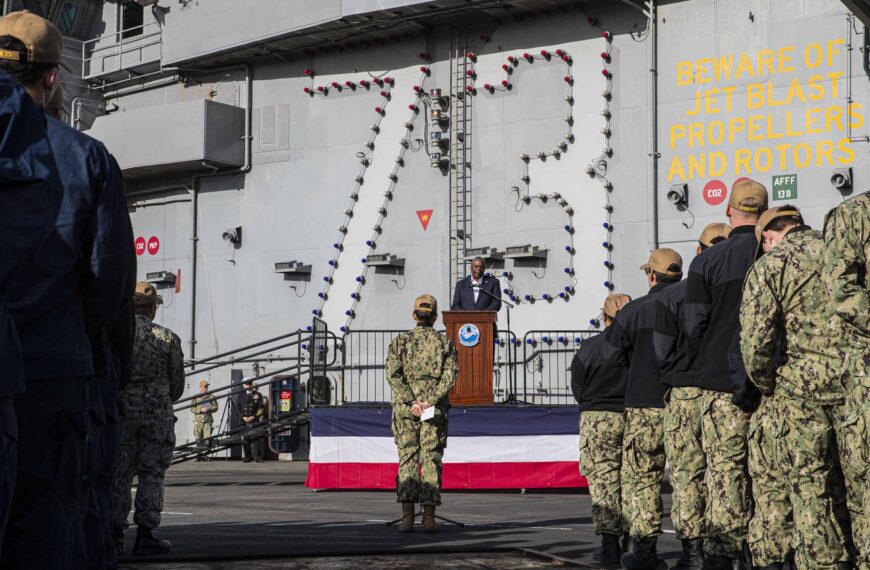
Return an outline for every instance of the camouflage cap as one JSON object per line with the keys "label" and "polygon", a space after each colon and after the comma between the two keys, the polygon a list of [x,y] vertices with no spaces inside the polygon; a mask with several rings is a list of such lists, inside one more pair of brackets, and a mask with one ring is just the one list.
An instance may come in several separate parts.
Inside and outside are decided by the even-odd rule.
{"label": "camouflage cap", "polygon": [[614,294],[610,295],[605,299],[603,308],[602,309],[603,314],[611,318],[615,317],[618,312],[627,304],[632,300],[628,294]]}
{"label": "camouflage cap", "polygon": [[799,208],[789,206],[787,207],[778,207],[772,208],[764,212],[760,217],[755,226],[755,235],[758,242],[761,243],[762,233],[774,220],[781,217],[794,216],[802,216]]}
{"label": "camouflage cap", "polygon": [[199,386],[200,388],[209,386],[209,384],[206,380],[202,380],[199,382]]}
{"label": "camouflage cap", "polygon": [[730,207],[744,212],[761,214],[768,208],[768,194],[766,189],[762,184],[750,179],[745,179],[733,185],[729,201]]}
{"label": "camouflage cap", "polygon": [[643,270],[650,270],[672,277],[678,277],[682,276],[682,258],[675,250],[668,248],[659,248],[651,252],[648,262],[639,267]]}
{"label": "camouflage cap", "polygon": [[422,294],[415,300],[414,311],[415,316],[419,315],[421,317],[432,316],[437,315],[437,300],[432,296],[428,294]]}
{"label": "camouflage cap", "polygon": [[144,281],[136,283],[136,287],[133,300],[135,306],[146,306],[158,304],[162,304],[163,301],[161,296],[157,294],[156,288],[150,283]]}
{"label": "camouflage cap", "polygon": [[22,53],[8,50],[0,50],[0,59],[61,66],[68,71],[72,70],[62,61],[63,41],[61,33],[53,23],[27,10],[22,10],[10,13],[0,19],[0,36],[5,35],[13,36],[25,44],[26,52]]}
{"label": "camouflage cap", "polygon": [[713,240],[720,238],[728,238],[732,228],[728,224],[720,223],[711,223],[705,227],[699,239],[699,242],[706,247],[713,245]]}

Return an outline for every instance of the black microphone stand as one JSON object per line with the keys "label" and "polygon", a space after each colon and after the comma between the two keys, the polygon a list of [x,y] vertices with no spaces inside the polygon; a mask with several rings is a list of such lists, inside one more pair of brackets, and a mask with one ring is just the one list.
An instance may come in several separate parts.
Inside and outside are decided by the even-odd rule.
{"label": "black microphone stand", "polygon": [[472,285],[472,288],[494,299],[498,300],[507,307],[507,326],[508,334],[506,356],[507,361],[506,365],[508,373],[508,379],[509,391],[508,396],[503,404],[517,405],[518,401],[516,397],[511,353],[513,349],[510,336],[512,334],[510,322],[510,309],[515,307],[515,305],[485,290],[479,286]]}

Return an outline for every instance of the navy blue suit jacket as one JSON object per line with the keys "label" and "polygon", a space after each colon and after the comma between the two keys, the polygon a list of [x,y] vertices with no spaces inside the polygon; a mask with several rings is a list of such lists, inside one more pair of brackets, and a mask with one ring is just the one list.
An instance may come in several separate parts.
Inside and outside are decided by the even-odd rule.
{"label": "navy blue suit jacket", "polygon": [[450,310],[498,311],[501,309],[501,290],[499,280],[490,276],[484,276],[481,281],[481,289],[495,295],[499,299],[494,299],[482,292],[479,292],[477,302],[474,301],[474,292],[471,283],[471,277],[467,276],[456,283],[455,290]]}

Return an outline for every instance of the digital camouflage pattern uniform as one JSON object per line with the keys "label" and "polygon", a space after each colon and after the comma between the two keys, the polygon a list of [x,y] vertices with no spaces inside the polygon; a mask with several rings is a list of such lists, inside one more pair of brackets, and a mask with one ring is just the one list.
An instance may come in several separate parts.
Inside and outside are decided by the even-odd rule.
{"label": "digital camouflage pattern uniform", "polygon": [[[835,470],[836,452],[835,441],[842,445],[845,394],[843,366],[847,352],[841,319],[836,316],[825,294],[819,261],[824,254],[824,242],[820,232],[801,226],[789,231],[779,245],[756,262],[747,275],[740,314],[742,355],[747,372],[764,395],[775,397],[779,411],[778,430],[773,459],[786,478],[793,510],[797,563],[800,568],[836,568],[838,562],[847,560],[846,539],[837,519],[829,484]],[[855,482],[848,473],[846,481]]]}
{"label": "digital camouflage pattern uniform", "polygon": [[666,460],[664,445],[664,422],[665,410],[661,408],[627,408],[625,412],[625,431],[623,441],[622,466],[622,507],[623,515],[630,526],[630,536],[637,540],[661,534],[663,506],[661,489]]}
{"label": "digital camouflage pattern uniform", "polygon": [[753,564],[759,568],[785,562],[794,548],[794,523],[792,506],[785,474],[780,469],[776,457],[775,446],[783,430],[783,413],[777,396],[765,396],[750,421],[748,436],[748,469],[752,483],[752,493],[754,504],[753,515],[748,525],[747,540],[752,556]]}
{"label": "digital camouflage pattern uniform", "polygon": [[[392,391],[392,429],[399,454],[399,467],[396,481],[398,502],[416,502],[426,506],[437,506],[441,504],[440,492],[441,486],[442,458],[447,439],[449,401],[448,394],[453,387],[458,375],[458,364],[456,348],[450,339],[434,330],[430,324],[419,323],[415,328],[398,336],[391,342],[386,359],[386,376]],[[436,407],[433,420],[423,422],[410,411],[414,401],[427,402]]]}
{"label": "digital camouflage pattern uniform", "polygon": [[622,515],[621,496],[621,472],[623,451],[622,447],[625,428],[624,414],[616,412],[587,410],[580,413],[579,445],[581,474],[587,478],[592,505],[592,515],[596,534],[621,535],[629,529]]}
{"label": "digital camouflage pattern uniform", "polygon": [[702,443],[702,406],[704,390],[690,386],[675,386],[671,388],[664,421],[665,451],[670,468],[670,479],[673,487],[671,517],[679,539],[692,539],[704,536],[707,489],[705,484],[706,460]]}
{"label": "digital camouflage pattern uniform", "polygon": [[[218,409],[218,402],[212,394],[198,394],[192,401],[193,406],[190,409],[194,415],[193,422],[195,440],[202,442],[212,436],[213,415]],[[203,407],[207,410],[203,412]]]}
{"label": "digital camouflage pattern uniform", "polygon": [[121,440],[118,467],[113,494],[114,523],[116,527],[126,527],[131,504],[131,487],[134,474],[139,477],[135,501],[134,524],[152,529],[159,527],[163,502],[163,486],[165,471],[169,467],[175,442],[173,404],[181,397],[184,387],[183,356],[179,337],[168,329],[152,322],[147,316],[137,315],[135,343],[132,360],[131,379],[122,392],[120,408],[121,426]]}
{"label": "digital camouflage pattern uniform", "polygon": [[[847,379],[847,416],[844,426],[845,445],[842,451],[842,464],[845,470],[849,466],[857,480],[853,488],[863,490],[863,497],[854,497],[850,504],[852,515],[852,534],[861,555],[861,569],[870,569],[870,288],[867,283],[870,278],[870,193],[863,193],[844,202],[829,214],[825,224],[826,249],[823,275],[826,281],[827,291],[835,306],[836,312],[844,321],[849,352],[847,368],[850,373]],[[859,513],[855,511],[855,502],[863,498],[863,507]]]}

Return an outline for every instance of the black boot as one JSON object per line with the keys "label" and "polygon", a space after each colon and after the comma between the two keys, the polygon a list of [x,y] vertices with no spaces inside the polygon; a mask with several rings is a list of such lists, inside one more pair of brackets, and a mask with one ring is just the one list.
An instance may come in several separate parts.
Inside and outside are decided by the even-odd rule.
{"label": "black boot", "polygon": [[855,566],[850,562],[838,562],[837,565],[837,570],[852,570]]}
{"label": "black boot", "polygon": [[704,555],[704,563],[703,570],[733,570],[734,565],[739,560],[728,557]]}
{"label": "black boot", "polygon": [[773,563],[773,564],[763,567],[755,567],[755,570],[784,570],[784,564],[782,563]]}
{"label": "black boot", "polygon": [[165,553],[171,551],[171,544],[169,541],[160,539],[154,536],[151,530],[146,527],[140,526],[137,529],[137,535],[135,544],[132,553],[135,556],[151,555]]}
{"label": "black boot", "polygon": [[622,538],[622,550],[623,554],[626,553],[630,553],[634,551],[635,547],[635,541],[631,538],[630,534],[625,534]]}
{"label": "black boot", "polygon": [[656,545],[657,545],[657,536],[652,536],[635,541],[635,548],[633,552],[627,553],[622,555],[621,560],[622,566],[628,570],[667,570],[667,565],[662,559],[658,557]]}
{"label": "black boot", "polygon": [[620,558],[622,551],[620,544],[620,536],[607,533],[601,535],[601,546],[594,549],[592,555],[593,561],[600,564],[610,564],[615,565],[620,563]]}
{"label": "black boot", "polygon": [[125,547],[124,540],[125,542],[124,528],[120,526],[113,526],[113,540],[115,548],[116,555],[119,556],[125,553]]}
{"label": "black boot", "polygon": [[682,540],[683,555],[672,568],[674,570],[700,570],[703,566],[703,538],[697,538],[695,539],[686,539]]}

